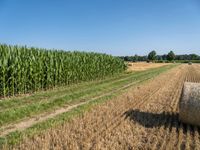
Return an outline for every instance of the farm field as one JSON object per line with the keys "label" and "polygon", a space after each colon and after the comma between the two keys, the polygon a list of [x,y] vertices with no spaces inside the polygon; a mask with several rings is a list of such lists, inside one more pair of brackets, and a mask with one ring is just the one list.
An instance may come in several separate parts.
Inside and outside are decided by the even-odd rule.
{"label": "farm field", "polygon": [[152,63],[140,62],[136,62],[132,63],[134,62],[129,62],[128,65],[128,71],[142,71],[153,68],[157,68],[163,66],[169,65],[169,63]]}
{"label": "farm field", "polygon": [[125,90],[132,86],[135,86],[155,77],[156,76],[172,68],[176,67],[176,65],[169,65],[164,67],[152,69],[146,71],[136,72],[127,72],[111,77],[107,77],[106,79],[87,82],[56,88],[53,90],[49,90],[25,96],[13,97],[9,98],[5,98],[0,101],[0,138],[1,145],[6,142],[10,145],[18,142],[22,138],[28,135],[29,136],[39,133],[44,130],[64,122],[75,115],[79,114],[88,109],[94,104],[96,103],[105,101],[118,94],[118,95]]}
{"label": "farm field", "polygon": [[56,1],[16,0],[0,0],[0,17],[2,21],[0,27],[0,150],[200,150],[200,47],[198,39],[200,38],[200,20],[198,12],[199,5],[198,0],[185,1],[181,0],[171,1],[130,0],[126,1],[105,1],[101,0],[73,1],[60,0]]}
{"label": "farm field", "polygon": [[[200,82],[200,65],[170,65],[171,67],[167,66],[140,72],[140,75],[137,74],[132,74],[124,75],[104,84],[110,84],[109,87],[116,85],[108,94],[110,100],[98,105],[94,105],[93,108],[78,117],[74,117],[61,125],[50,128],[39,134],[35,134],[32,138],[29,138],[27,133],[27,138],[23,138],[14,148],[23,149],[200,149],[200,130],[198,127],[184,124],[178,121],[178,104],[180,97],[182,88],[184,81]],[[8,140],[18,136],[20,135],[17,131],[15,134],[7,136]],[[9,130],[13,128],[11,125],[8,129],[4,128],[4,135],[9,134]],[[105,93],[110,90],[103,87],[102,88],[106,90],[98,93],[105,96]],[[1,123],[1,127],[5,126],[11,122],[7,121]],[[112,98],[113,90],[114,88],[118,94]],[[115,80],[119,81],[123,81],[119,86]],[[119,89],[125,90],[121,94]],[[76,102],[77,103],[83,102],[83,99]],[[8,149],[8,145],[3,148]],[[6,110],[9,108],[2,108]],[[138,75],[138,78],[134,77]],[[37,128],[33,128],[35,131]],[[14,104],[12,107],[15,108]]]}

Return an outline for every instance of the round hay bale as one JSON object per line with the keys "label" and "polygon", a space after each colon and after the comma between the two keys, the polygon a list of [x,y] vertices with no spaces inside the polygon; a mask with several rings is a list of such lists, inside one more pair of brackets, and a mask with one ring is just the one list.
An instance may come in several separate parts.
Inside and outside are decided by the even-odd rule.
{"label": "round hay bale", "polygon": [[179,118],[182,122],[194,125],[200,126],[200,83],[197,83],[185,82],[182,92],[181,101],[180,99],[179,108]]}

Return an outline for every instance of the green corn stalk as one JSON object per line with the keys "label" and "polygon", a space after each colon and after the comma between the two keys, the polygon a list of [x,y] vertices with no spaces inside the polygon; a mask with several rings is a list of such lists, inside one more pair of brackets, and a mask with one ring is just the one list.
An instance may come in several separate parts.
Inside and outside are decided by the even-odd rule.
{"label": "green corn stalk", "polygon": [[111,76],[116,73],[119,73],[125,70],[125,66],[123,61],[110,55],[96,53],[76,52],[78,51],[73,52],[56,50],[50,50],[35,48],[29,48],[25,46],[13,46],[0,44],[0,96],[4,96],[4,97],[12,95],[31,92],[35,92],[40,90],[44,90],[58,86],[64,86],[82,81],[86,81],[104,78],[107,76]]}

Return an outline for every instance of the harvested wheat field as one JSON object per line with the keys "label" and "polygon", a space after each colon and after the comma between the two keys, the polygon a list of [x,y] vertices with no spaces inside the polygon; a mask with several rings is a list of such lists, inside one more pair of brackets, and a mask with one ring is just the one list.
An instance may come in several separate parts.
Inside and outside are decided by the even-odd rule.
{"label": "harvested wheat field", "polygon": [[157,68],[163,66],[169,65],[169,63],[152,63],[142,62],[138,62],[134,63],[130,62],[128,64],[128,71],[142,71],[153,68]]}
{"label": "harvested wheat field", "polygon": [[200,129],[196,126],[185,124],[179,121],[178,116],[179,114],[178,105],[184,81],[196,82],[200,82],[200,65],[180,65],[143,83],[129,89],[121,95],[114,98],[100,105],[96,105],[94,108],[80,116],[73,119],[59,127],[50,129],[42,134],[37,135],[32,138],[26,138],[16,146],[13,148],[20,149],[200,149]]}

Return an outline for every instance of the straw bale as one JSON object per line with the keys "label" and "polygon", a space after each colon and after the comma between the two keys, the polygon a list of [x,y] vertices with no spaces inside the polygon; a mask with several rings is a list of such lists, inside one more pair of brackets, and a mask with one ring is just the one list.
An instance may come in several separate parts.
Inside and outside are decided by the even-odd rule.
{"label": "straw bale", "polygon": [[197,83],[185,82],[182,92],[181,101],[180,99],[179,108],[179,118],[182,122],[194,125],[200,126],[200,83]]}

